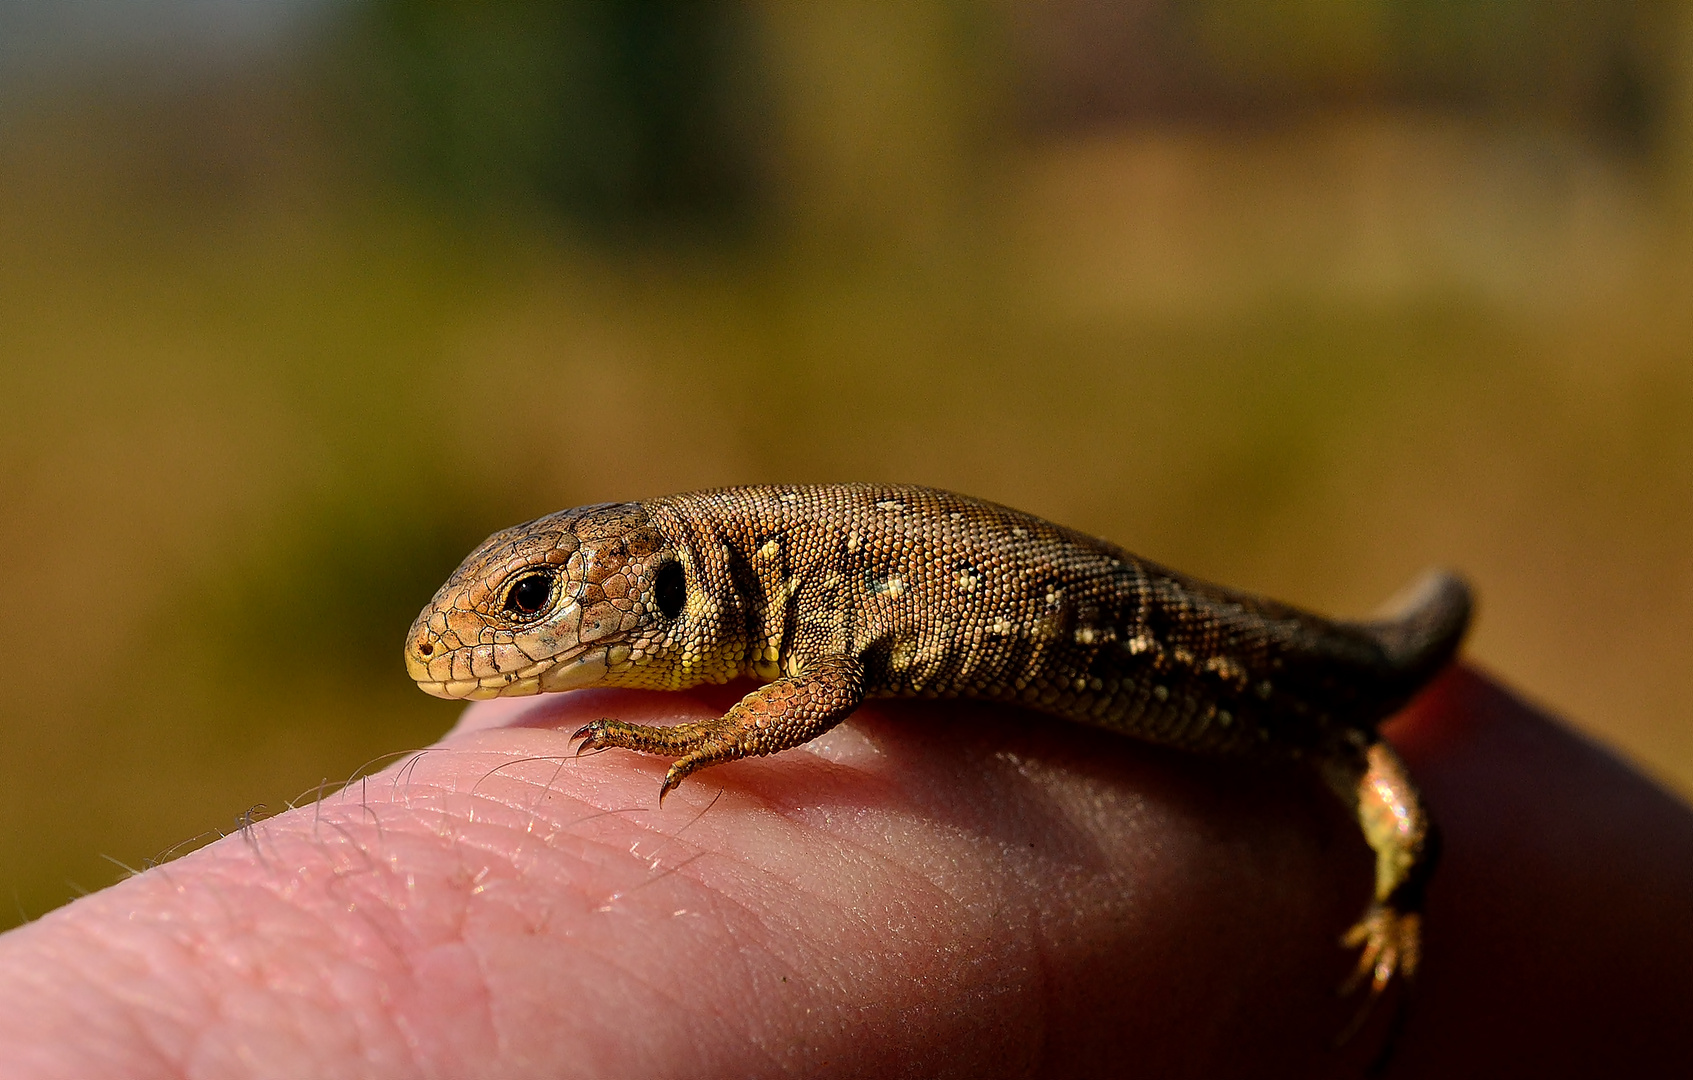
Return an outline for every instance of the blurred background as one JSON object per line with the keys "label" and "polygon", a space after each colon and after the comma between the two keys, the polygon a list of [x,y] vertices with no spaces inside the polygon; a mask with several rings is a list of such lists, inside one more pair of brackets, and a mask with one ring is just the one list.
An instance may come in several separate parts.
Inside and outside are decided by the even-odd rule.
{"label": "blurred background", "polygon": [[407,623],[466,551],[493,529],[566,506],[728,483],[878,479],[942,485],[1026,508],[1193,572],[1334,612],[1366,613],[1428,563],[1462,567],[1481,589],[1473,657],[1685,796],[1693,777],[1693,9],[1663,0],[917,0],[794,5],[752,0],[0,0],[0,587],[10,652],[0,738],[0,927],[35,915],[146,863],[439,735],[458,712],[408,683],[399,654]]}

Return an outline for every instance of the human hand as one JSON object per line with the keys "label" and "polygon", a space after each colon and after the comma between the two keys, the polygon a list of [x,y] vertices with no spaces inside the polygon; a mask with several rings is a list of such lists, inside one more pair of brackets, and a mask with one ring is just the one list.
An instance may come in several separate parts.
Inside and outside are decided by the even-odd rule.
{"label": "human hand", "polygon": [[[566,734],[600,714],[661,723],[719,715],[733,691],[667,695],[598,691],[478,704],[437,749],[83,900],[0,938],[0,1076],[348,1076],[1351,1075],[1382,1048],[1397,1000],[1382,1001],[1369,1027],[1338,1052],[1330,1044],[1361,1002],[1334,995],[1352,960],[1335,942],[1366,902],[1372,864],[1353,826],[1304,770],[1180,755],[1011,709],[969,703],[873,702],[809,748],[709,770],[655,806],[663,762],[618,752],[574,759]],[[1392,1074],[1648,1072],[1666,1067],[1693,1010],[1693,812],[1470,671],[1447,676],[1390,727],[1447,833],[1447,858],[1430,891],[1425,963],[1389,1064]]]}

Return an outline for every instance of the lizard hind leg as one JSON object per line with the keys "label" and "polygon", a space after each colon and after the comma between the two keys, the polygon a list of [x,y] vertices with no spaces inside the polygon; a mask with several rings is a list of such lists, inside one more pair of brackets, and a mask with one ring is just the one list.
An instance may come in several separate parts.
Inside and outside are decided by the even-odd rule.
{"label": "lizard hind leg", "polygon": [[858,659],[833,655],[805,665],[801,671],[757,688],[718,719],[665,727],[635,724],[613,719],[594,720],[574,733],[571,739],[582,739],[576,753],[619,747],[646,753],[676,756],[660,788],[660,801],[690,773],[717,764],[745,757],[773,754],[808,742],[845,719],[864,699],[864,671]]}
{"label": "lizard hind leg", "polygon": [[1344,946],[1360,949],[1358,965],[1341,990],[1349,993],[1367,980],[1371,1001],[1380,995],[1395,977],[1414,977],[1421,960],[1421,914],[1423,891],[1438,858],[1438,834],[1403,763],[1386,743],[1378,740],[1364,747],[1359,753],[1342,755],[1323,768],[1324,776],[1355,814],[1365,839],[1377,857],[1373,899],[1362,917],[1341,939]]}

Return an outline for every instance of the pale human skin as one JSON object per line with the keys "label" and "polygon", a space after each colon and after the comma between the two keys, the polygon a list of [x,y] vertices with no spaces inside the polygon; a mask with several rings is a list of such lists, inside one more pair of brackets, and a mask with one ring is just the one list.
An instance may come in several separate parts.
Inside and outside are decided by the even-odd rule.
{"label": "pale human skin", "polygon": [[[871,702],[816,744],[772,758],[734,762],[692,779],[655,808],[663,761],[618,751],[570,759],[566,735],[600,714],[653,722],[716,717],[733,690],[672,695],[603,691],[481,703],[431,752],[0,936],[0,1077],[32,1077],[1199,1076],[1358,1076],[1381,1048],[1396,1011],[1392,989],[1361,1033],[1338,1052],[1329,1045],[1360,1002],[1333,994],[1353,957],[1336,942],[1370,886],[1370,855],[1321,784],[1299,770],[1205,760],[1005,708],[954,702]],[[1430,890],[1426,960],[1386,1070],[1389,1076],[1662,1074],[1684,1068],[1693,987],[1693,812],[1470,670],[1447,675],[1388,727],[1446,830],[1446,859]]]}

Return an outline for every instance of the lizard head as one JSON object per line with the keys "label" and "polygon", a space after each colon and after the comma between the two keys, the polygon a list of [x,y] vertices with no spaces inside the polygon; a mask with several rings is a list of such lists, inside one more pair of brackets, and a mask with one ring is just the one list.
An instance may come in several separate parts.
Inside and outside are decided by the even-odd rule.
{"label": "lizard head", "polygon": [[629,677],[672,649],[687,600],[687,576],[676,549],[651,522],[639,503],[594,505],[560,512],[494,534],[466,558],[412,624],[404,647],[407,672],[428,694],[451,699],[481,699],[643,680]]}

